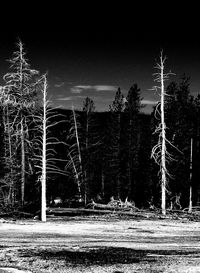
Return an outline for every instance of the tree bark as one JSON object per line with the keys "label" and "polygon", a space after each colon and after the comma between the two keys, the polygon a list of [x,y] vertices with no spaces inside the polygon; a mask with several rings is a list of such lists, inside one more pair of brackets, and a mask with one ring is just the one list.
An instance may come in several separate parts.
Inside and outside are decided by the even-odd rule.
{"label": "tree bark", "polygon": [[193,138],[191,138],[191,144],[190,159],[190,179],[189,183],[190,181],[189,196],[189,207],[188,212],[191,213],[192,211],[192,172],[193,156]]}
{"label": "tree bark", "polygon": [[164,215],[166,215],[166,131],[165,133],[166,128],[165,121],[164,102],[165,97],[164,84],[164,67],[162,57],[161,58],[161,75],[160,73],[161,79],[161,128],[162,132],[161,133],[162,137],[161,142],[162,140],[161,153],[161,183],[162,193],[161,197],[162,201],[161,207],[163,216]]}
{"label": "tree bark", "polygon": [[46,222],[46,164],[47,166],[46,154],[47,134],[46,129],[47,131],[47,119],[46,114],[47,100],[46,95],[47,97],[47,90],[46,92],[47,87],[46,76],[44,79],[43,102],[43,127],[42,146],[42,166],[41,185],[41,220],[44,222]]}
{"label": "tree bark", "polygon": [[24,131],[23,118],[21,121],[21,135],[20,133],[21,141],[21,204],[23,207],[24,203],[25,189],[25,144]]}

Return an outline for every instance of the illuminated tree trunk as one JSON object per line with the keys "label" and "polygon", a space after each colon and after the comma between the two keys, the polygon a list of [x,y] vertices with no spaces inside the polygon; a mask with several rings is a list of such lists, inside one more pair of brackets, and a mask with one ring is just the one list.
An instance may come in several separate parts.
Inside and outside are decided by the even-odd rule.
{"label": "illuminated tree trunk", "polygon": [[165,100],[164,81],[164,62],[161,55],[160,75],[161,85],[161,131],[162,137],[161,142],[162,140],[161,153],[161,188],[162,194],[161,198],[162,202],[161,206],[163,215],[166,215],[166,134],[165,129],[166,131],[165,117],[164,104]]}
{"label": "illuminated tree trunk", "polygon": [[158,138],[158,142],[152,149],[151,157],[153,157],[156,163],[159,165],[160,169],[159,173],[161,174],[161,206],[162,214],[166,216],[166,195],[167,177],[171,177],[167,169],[166,164],[168,162],[172,161],[173,159],[166,149],[166,143],[171,146],[175,148],[170,141],[167,140],[166,135],[165,113],[165,95],[166,95],[164,83],[169,77],[170,73],[164,73],[164,66],[166,58],[167,57],[163,58],[162,51],[160,57],[160,62],[156,67],[159,71],[158,73],[154,73],[155,77],[156,75],[155,81],[159,83],[161,85],[159,86],[155,86],[155,90],[160,89],[160,101],[157,105],[155,112],[155,116],[161,115],[160,116],[160,122],[155,131],[155,133],[159,134]]}
{"label": "illuminated tree trunk", "polygon": [[23,207],[24,204],[25,188],[25,144],[24,131],[23,118],[21,121],[21,130],[20,134],[21,140],[21,203]]}
{"label": "illuminated tree trunk", "polygon": [[[9,138],[10,151],[10,155],[12,154],[12,158],[10,161],[11,166],[9,168],[10,172],[11,182],[13,184],[13,176],[16,180],[16,171],[14,175],[14,170],[18,166],[14,166],[14,157],[17,154],[20,158],[20,172],[21,178],[20,180],[21,184],[19,188],[19,192],[21,193],[21,205],[23,206],[24,202],[25,194],[26,171],[28,170],[26,162],[28,161],[28,159],[25,152],[26,152],[28,147],[26,144],[27,142],[31,143],[27,136],[28,128],[26,118],[31,111],[35,101],[35,94],[36,89],[34,88],[35,84],[35,77],[39,72],[35,70],[31,69],[25,57],[26,53],[25,54],[23,43],[19,40],[17,44],[17,51],[13,52],[13,56],[9,61],[11,64],[10,69],[11,67],[13,71],[4,75],[4,79],[6,83],[7,99],[7,104],[9,108],[10,121],[12,129],[12,134],[10,137],[10,131],[7,132]],[[11,153],[11,152],[16,150],[16,147],[20,147],[20,153]],[[10,140],[15,136],[16,141],[14,142]],[[17,157],[15,159],[17,162]]]}
{"label": "illuminated tree trunk", "polygon": [[44,222],[46,222],[46,176],[47,178],[46,172],[46,168],[47,162],[46,155],[47,137],[47,117],[46,113],[47,109],[47,84],[46,75],[44,78],[43,103],[43,123],[42,127],[43,131],[42,140],[42,166],[41,185],[41,220]]}
{"label": "illuminated tree trunk", "polygon": [[[84,201],[85,205],[87,204],[87,200],[88,188],[88,175],[87,168],[85,165],[84,178]],[[88,159],[88,146],[89,138],[88,140],[89,130],[89,121],[88,114],[89,114],[87,110],[86,115],[87,115],[86,118],[86,132],[85,147],[86,159]]]}
{"label": "illuminated tree trunk", "polygon": [[188,212],[191,213],[192,211],[192,171],[193,155],[193,138],[191,138],[191,144],[190,159],[190,181],[189,196],[189,207]]}
{"label": "illuminated tree trunk", "polygon": [[103,198],[105,195],[105,176],[103,170],[102,171],[101,184],[101,191]]}
{"label": "illuminated tree trunk", "polygon": [[[9,161],[10,167],[9,165],[10,171],[10,183],[9,188],[10,186],[9,193],[9,199],[13,206],[14,204],[15,194],[14,181],[14,177],[13,172],[14,174],[13,167],[13,154],[12,147],[11,132],[9,116],[8,104],[5,108],[5,113],[4,111],[5,119],[6,120],[4,125],[5,127],[6,133],[8,140],[8,153]],[[6,153],[5,156],[6,158]]]}
{"label": "illuminated tree trunk", "polygon": [[79,177],[75,164],[73,159],[70,153],[69,154],[69,155],[73,168],[77,184],[78,192],[79,197],[81,198],[82,194],[81,196],[81,189],[80,184]]}
{"label": "illuminated tree trunk", "polygon": [[77,183],[78,191],[79,198],[78,196],[78,198],[81,202],[83,199],[81,187],[82,186],[84,181],[83,178],[84,175],[82,163],[82,158],[80,144],[79,140],[78,127],[76,115],[74,107],[72,105],[72,121],[73,125],[72,126],[73,132],[71,136],[69,137],[73,137],[75,140],[75,144],[73,148],[71,146],[69,153],[68,153],[70,157],[70,164],[72,169],[75,176],[75,179]]}

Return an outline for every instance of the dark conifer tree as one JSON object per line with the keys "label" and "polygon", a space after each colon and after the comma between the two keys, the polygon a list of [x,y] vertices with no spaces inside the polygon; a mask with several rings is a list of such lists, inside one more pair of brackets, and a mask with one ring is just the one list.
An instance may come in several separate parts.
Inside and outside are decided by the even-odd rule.
{"label": "dark conifer tree", "polygon": [[190,172],[190,147],[191,139],[194,134],[195,109],[193,97],[190,94],[190,78],[184,74],[181,78],[179,84],[174,82],[170,83],[167,89],[171,95],[168,99],[168,103],[166,109],[166,124],[168,128],[168,138],[177,149],[173,150],[173,156],[174,160],[171,162],[170,166],[172,178],[170,182],[170,186],[171,196],[176,195],[181,193],[182,196],[181,200],[183,205],[188,205],[189,182]]}
{"label": "dark conifer tree", "polygon": [[142,102],[140,87],[139,89],[136,83],[131,86],[131,87],[128,92],[125,105],[125,110],[127,117],[127,139],[126,152],[128,156],[127,157],[127,170],[128,174],[127,179],[128,179],[127,192],[127,197],[132,198],[130,199],[135,199],[136,195],[136,186],[137,176],[139,164],[138,158],[138,154],[140,146],[140,142],[139,121],[139,114],[142,107],[141,100]]}
{"label": "dark conifer tree", "polygon": [[110,163],[110,167],[113,171],[111,172],[111,176],[113,181],[114,189],[114,195],[118,197],[119,198],[123,197],[122,190],[122,183],[123,179],[122,174],[121,153],[121,148],[123,144],[122,141],[122,133],[121,129],[122,117],[122,113],[124,112],[125,104],[124,96],[123,95],[120,88],[118,88],[114,100],[110,106],[109,105],[110,111],[110,120],[111,140],[110,152],[111,154]]}
{"label": "dark conifer tree", "polygon": [[93,179],[93,175],[91,171],[92,170],[92,166],[95,141],[94,130],[95,123],[94,122],[94,114],[95,108],[94,101],[90,98],[88,97],[87,96],[83,102],[83,107],[82,112],[83,110],[82,121],[82,138],[83,136],[82,143],[83,166],[84,172],[84,184],[85,200],[85,204],[90,196],[90,186],[91,182]]}
{"label": "dark conifer tree", "polygon": [[194,101],[195,109],[195,125],[193,147],[193,159],[192,170],[193,196],[193,203],[196,203],[194,204],[199,205],[200,203],[200,183],[199,185],[200,170],[199,165],[200,167],[200,94],[198,94]]}

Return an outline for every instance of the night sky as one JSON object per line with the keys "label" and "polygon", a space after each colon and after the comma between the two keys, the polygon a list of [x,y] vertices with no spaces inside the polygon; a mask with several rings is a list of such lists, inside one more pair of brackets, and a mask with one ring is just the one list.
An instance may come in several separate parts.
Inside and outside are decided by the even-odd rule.
{"label": "night sky", "polygon": [[149,22],[142,19],[133,21],[129,20],[129,28],[119,22],[124,19],[112,16],[109,21],[110,24],[106,23],[98,24],[98,28],[91,20],[86,24],[82,23],[83,18],[78,18],[76,25],[74,23],[71,16],[67,23],[67,27],[60,26],[58,21],[52,28],[52,24],[44,28],[33,27],[28,30],[20,26],[14,30],[4,30],[1,32],[0,55],[0,84],[3,84],[2,76],[8,71],[9,64],[5,60],[11,57],[12,53],[15,49],[15,43],[19,37],[25,45],[27,56],[32,67],[38,70],[42,73],[48,72],[48,91],[52,101],[56,106],[60,106],[66,108],[71,108],[72,102],[76,108],[81,109],[85,97],[88,96],[94,100],[97,111],[107,111],[113,100],[118,87],[120,87],[125,96],[132,84],[136,82],[141,89],[141,93],[143,98],[143,102],[147,105],[142,111],[150,112],[158,97],[151,89],[154,84],[152,74],[156,71],[154,67],[159,58],[161,48],[168,57],[166,64],[166,72],[170,70],[177,75],[171,76],[171,80],[178,80],[184,72],[191,77],[191,93],[195,95],[200,91],[200,42],[198,41],[197,26],[180,21],[169,25],[165,23],[163,32],[156,25],[156,20]]}

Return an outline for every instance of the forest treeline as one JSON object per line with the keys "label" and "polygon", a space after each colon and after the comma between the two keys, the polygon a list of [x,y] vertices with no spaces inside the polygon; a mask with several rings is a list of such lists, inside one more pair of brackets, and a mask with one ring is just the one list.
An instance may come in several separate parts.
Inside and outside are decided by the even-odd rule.
{"label": "forest treeline", "polygon": [[[133,83],[125,97],[119,87],[107,112],[95,112],[95,104],[92,98],[86,97],[81,110],[71,109],[59,109],[45,103],[44,75],[40,76],[39,72],[30,67],[22,44],[20,40],[10,62],[10,71],[4,75],[5,85],[1,87],[0,126],[0,201],[1,207],[14,207],[32,204],[38,208],[41,203],[41,182],[44,177],[44,164],[45,162],[46,192],[47,204],[51,203],[58,195],[66,204],[69,199],[79,200],[86,204],[93,199],[97,202],[108,202],[112,196],[117,199],[133,201],[137,207],[148,207],[152,204],[159,207],[161,202],[159,167],[151,157],[152,149],[159,140],[155,130],[159,123],[159,105],[155,106],[151,114],[143,114],[142,93],[137,83]],[[169,175],[167,179],[167,205],[175,196],[179,196],[181,207],[188,207],[191,184],[193,204],[199,204],[200,192],[199,184],[200,170],[200,152],[199,148],[200,118],[200,94],[195,97],[190,94],[190,78],[183,74],[178,82],[167,82],[166,89],[165,111],[166,133],[169,143],[166,144],[170,160],[166,162]]]}

